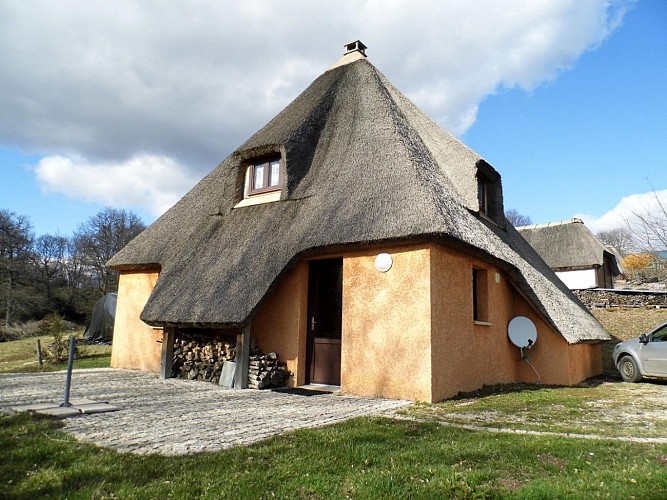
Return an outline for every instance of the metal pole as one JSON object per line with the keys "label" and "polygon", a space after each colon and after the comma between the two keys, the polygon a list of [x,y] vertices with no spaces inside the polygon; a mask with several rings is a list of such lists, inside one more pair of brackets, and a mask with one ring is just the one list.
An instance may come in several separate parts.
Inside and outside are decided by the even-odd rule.
{"label": "metal pole", "polygon": [[43,366],[43,361],[41,347],[41,343],[40,339],[37,339],[36,342],[37,354],[38,360],[40,367]]}
{"label": "metal pole", "polygon": [[66,384],[65,388],[64,403],[59,406],[63,407],[67,407],[71,406],[69,400],[71,384],[71,379],[74,357],[75,350],[76,344],[76,338],[73,334],[71,337],[70,335],[69,349],[69,353],[67,373]]}

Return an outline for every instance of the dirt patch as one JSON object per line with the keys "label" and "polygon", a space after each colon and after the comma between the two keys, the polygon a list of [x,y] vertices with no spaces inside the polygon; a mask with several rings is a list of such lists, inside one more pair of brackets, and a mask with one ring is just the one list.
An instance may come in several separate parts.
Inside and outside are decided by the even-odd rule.
{"label": "dirt patch", "polygon": [[540,454],[537,458],[540,463],[548,465],[552,465],[557,467],[561,470],[565,470],[568,464],[567,461],[564,460],[549,454]]}
{"label": "dirt patch", "polygon": [[508,490],[511,491],[515,491],[519,489],[519,488],[523,486],[522,482],[514,478],[509,477],[507,478],[502,478],[499,480],[499,484],[500,484]]}
{"label": "dirt patch", "polygon": [[594,308],[591,312],[607,331],[614,337],[616,341],[624,340],[636,337],[653,329],[663,323],[667,322],[667,309],[643,308]]}
{"label": "dirt patch", "polygon": [[594,308],[591,312],[602,325],[608,333],[612,336],[612,340],[603,345],[603,370],[606,375],[618,377],[619,375],[615,367],[611,358],[611,353],[614,347],[618,342],[639,336],[640,334],[648,332],[667,321],[667,309],[643,308]]}

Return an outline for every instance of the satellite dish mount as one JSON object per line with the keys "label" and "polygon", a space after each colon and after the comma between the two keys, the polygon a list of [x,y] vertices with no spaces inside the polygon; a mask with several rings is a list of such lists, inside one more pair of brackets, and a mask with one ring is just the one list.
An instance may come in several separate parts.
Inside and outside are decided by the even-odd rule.
{"label": "satellite dish mount", "polygon": [[520,349],[521,357],[533,370],[538,378],[537,383],[540,384],[540,376],[535,368],[528,359],[528,355],[526,351],[533,347],[537,339],[537,329],[534,323],[528,318],[524,316],[516,316],[508,323],[508,336],[511,342]]}

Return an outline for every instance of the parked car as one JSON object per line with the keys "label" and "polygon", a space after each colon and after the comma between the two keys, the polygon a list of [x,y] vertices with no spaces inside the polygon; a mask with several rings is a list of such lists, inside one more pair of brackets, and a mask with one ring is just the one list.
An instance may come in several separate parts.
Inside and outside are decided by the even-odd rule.
{"label": "parked car", "polygon": [[658,378],[667,379],[667,322],[658,327],[648,334],[643,334],[636,338],[621,342],[614,347],[612,354],[614,364],[625,382],[637,382],[644,378]]}

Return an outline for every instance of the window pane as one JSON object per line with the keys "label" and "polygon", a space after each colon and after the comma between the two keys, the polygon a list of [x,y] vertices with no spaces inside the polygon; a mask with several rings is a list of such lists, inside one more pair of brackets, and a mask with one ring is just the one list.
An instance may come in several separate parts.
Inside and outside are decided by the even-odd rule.
{"label": "window pane", "polygon": [[486,212],[487,210],[487,187],[486,183],[482,180],[478,180],[478,198],[480,210]]}
{"label": "window pane", "polygon": [[262,189],[264,186],[264,175],[265,163],[260,165],[255,165],[254,168],[253,189],[257,190],[258,189]]}
{"label": "window pane", "polygon": [[278,186],[280,179],[280,165],[279,161],[275,160],[270,162],[270,175],[269,186]]}

